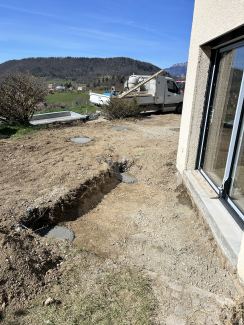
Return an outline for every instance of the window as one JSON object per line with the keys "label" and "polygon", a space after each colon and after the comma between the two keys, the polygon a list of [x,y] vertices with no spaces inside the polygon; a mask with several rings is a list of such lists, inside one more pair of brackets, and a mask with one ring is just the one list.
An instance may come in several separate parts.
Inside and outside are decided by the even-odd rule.
{"label": "window", "polygon": [[174,93],[178,94],[179,92],[179,90],[175,83],[171,80],[167,80],[167,83],[168,91]]}
{"label": "window", "polygon": [[209,181],[221,198],[228,202],[241,218],[244,222],[244,122],[243,118],[244,110],[244,42],[217,50],[212,74],[210,77],[211,83],[204,126],[203,135],[200,144],[200,151],[199,168],[202,173]]}

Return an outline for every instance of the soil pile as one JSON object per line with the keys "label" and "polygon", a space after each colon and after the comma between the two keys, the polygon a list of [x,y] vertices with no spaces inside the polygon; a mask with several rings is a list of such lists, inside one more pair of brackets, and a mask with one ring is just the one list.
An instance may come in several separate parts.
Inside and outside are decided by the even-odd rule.
{"label": "soil pile", "polygon": [[0,258],[0,301],[1,311],[2,313],[9,303],[17,308],[30,299],[39,292],[51,281],[58,276],[58,266],[62,259],[56,248],[52,245],[47,246],[29,231],[18,228],[18,230],[9,232],[5,229],[0,229],[0,245],[1,249]]}

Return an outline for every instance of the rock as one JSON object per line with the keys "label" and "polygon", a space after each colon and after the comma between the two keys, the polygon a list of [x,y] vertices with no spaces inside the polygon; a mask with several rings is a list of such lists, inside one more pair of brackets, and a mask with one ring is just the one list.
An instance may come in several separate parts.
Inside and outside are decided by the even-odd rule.
{"label": "rock", "polygon": [[89,114],[88,120],[94,120],[98,119],[101,114],[97,112],[95,113],[93,113]]}
{"label": "rock", "polygon": [[66,227],[62,226],[56,226],[52,228],[43,229],[43,231],[39,234],[48,238],[52,238],[60,240],[67,240],[71,242],[74,240],[75,236],[74,232]]}
{"label": "rock", "polygon": [[45,300],[44,305],[44,306],[48,306],[54,303],[55,303],[55,299],[54,299],[50,297],[49,297]]}
{"label": "rock", "polygon": [[33,208],[31,207],[27,207],[27,210],[26,208],[27,213],[32,213],[33,212]]}
{"label": "rock", "polygon": [[23,229],[19,226],[21,225],[17,225],[15,228],[16,233],[17,232],[19,232]]}
{"label": "rock", "polygon": [[121,173],[119,176],[119,178],[121,181],[121,182],[129,184],[134,184],[138,182],[138,181],[135,176],[132,175],[126,172],[125,173]]}
{"label": "rock", "polygon": [[60,300],[49,297],[48,297],[43,304],[44,306],[48,306],[52,304],[56,304],[57,305],[61,304],[61,301]]}

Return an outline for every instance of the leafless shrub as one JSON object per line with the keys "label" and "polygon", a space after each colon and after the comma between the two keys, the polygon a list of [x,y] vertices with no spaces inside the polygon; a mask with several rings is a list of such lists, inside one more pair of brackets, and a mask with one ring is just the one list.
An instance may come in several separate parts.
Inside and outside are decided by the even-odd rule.
{"label": "leafless shrub", "polygon": [[42,81],[28,74],[16,73],[6,76],[0,84],[0,120],[12,124],[19,124],[28,125],[30,119],[34,113],[36,109],[38,104],[43,101],[47,93],[46,87]]}
{"label": "leafless shrub", "polygon": [[122,118],[138,116],[141,111],[141,109],[137,103],[136,99],[132,100],[128,99],[111,98],[109,104],[103,106],[103,107],[102,111],[104,116],[109,119],[122,119]]}

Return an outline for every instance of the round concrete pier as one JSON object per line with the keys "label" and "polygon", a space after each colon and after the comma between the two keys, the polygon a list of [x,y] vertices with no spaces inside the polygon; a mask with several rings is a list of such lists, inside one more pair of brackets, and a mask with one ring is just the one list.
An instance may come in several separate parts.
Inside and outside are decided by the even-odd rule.
{"label": "round concrete pier", "polygon": [[86,144],[90,142],[91,140],[92,142],[92,139],[88,137],[84,136],[79,136],[81,137],[75,137],[71,138],[71,141],[77,144]]}

